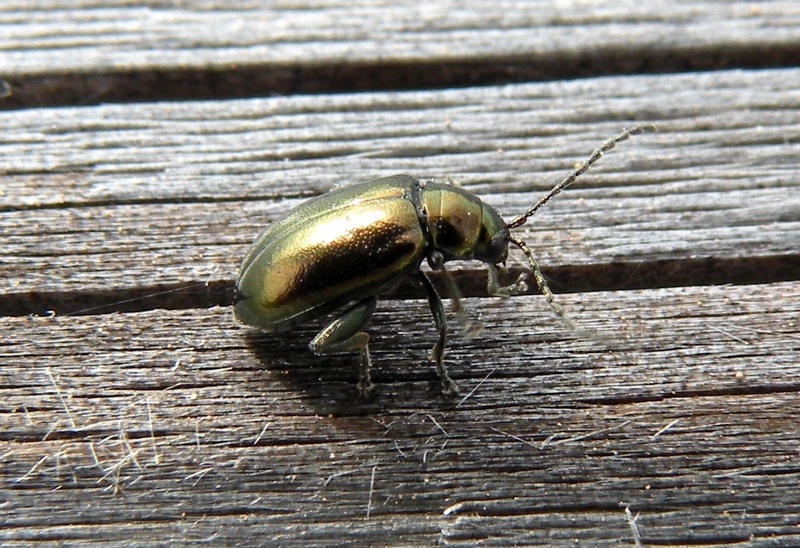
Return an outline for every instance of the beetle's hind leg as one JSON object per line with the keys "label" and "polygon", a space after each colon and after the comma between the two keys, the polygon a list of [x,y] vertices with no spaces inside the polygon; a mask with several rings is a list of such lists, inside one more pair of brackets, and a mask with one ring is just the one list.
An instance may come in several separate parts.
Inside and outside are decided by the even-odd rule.
{"label": "beetle's hind leg", "polygon": [[440,378],[442,386],[442,390],[445,395],[458,394],[458,388],[454,381],[448,375],[443,359],[446,340],[447,328],[446,318],[443,303],[437,291],[429,279],[423,272],[419,272],[419,277],[423,284],[426,290],[430,307],[439,336],[439,337],[432,350],[431,359],[435,362],[437,374]]}
{"label": "beetle's hind leg", "polygon": [[375,311],[377,303],[377,298],[373,296],[360,301],[345,311],[343,315],[334,320],[315,336],[309,345],[310,350],[318,355],[336,352],[360,350],[359,378],[357,387],[360,397],[367,399],[374,386],[370,374],[371,360],[368,347],[369,335],[365,332],[361,331]]}

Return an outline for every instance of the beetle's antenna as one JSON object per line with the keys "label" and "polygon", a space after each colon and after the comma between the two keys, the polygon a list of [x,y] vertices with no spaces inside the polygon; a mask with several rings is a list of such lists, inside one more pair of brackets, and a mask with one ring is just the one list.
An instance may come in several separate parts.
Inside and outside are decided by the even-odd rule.
{"label": "beetle's antenna", "polygon": [[524,225],[529,218],[535,214],[537,210],[570,185],[579,177],[583,174],[607,152],[613,149],[619,143],[628,140],[631,136],[643,133],[649,131],[656,131],[655,126],[651,125],[645,126],[635,126],[629,129],[625,129],[617,136],[606,141],[601,147],[597,149],[576,169],[555,186],[530,209],[523,214],[516,217],[506,225],[509,230]]}
{"label": "beetle's antenna", "polygon": [[521,249],[526,256],[537,285],[540,291],[546,299],[549,305],[552,310],[564,324],[574,330],[577,330],[576,326],[567,316],[563,308],[558,304],[529,248],[525,242],[512,236],[509,236],[509,242]]}
{"label": "beetle's antenna", "polygon": [[[606,153],[615,148],[618,143],[628,140],[631,136],[650,131],[656,131],[655,126],[648,125],[644,126],[635,126],[629,129],[625,129],[617,136],[606,141],[601,147],[597,149],[576,169],[555,186],[529,210],[510,221],[505,227],[509,230],[523,225],[544,205],[563,190],[573,183]],[[525,254],[537,285],[552,310],[564,324],[572,329],[577,330],[576,326],[567,316],[563,308],[558,304],[530,250],[524,241],[509,234],[508,241],[518,247]]]}

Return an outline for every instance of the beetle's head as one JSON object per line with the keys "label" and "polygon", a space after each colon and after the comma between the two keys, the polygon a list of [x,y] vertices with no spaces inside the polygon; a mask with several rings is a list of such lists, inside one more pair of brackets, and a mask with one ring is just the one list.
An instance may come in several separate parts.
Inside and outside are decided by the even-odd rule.
{"label": "beetle's head", "polygon": [[507,258],[509,234],[506,224],[494,208],[484,203],[477,197],[459,188],[448,185],[429,182],[424,187],[422,197],[423,206],[433,247],[445,261],[473,259],[493,264],[503,263]]}
{"label": "beetle's head", "polygon": [[497,211],[492,207],[487,204],[481,203],[482,208],[481,223],[477,239],[474,250],[473,258],[486,263],[495,264],[504,264],[508,255],[509,231],[505,222]]}

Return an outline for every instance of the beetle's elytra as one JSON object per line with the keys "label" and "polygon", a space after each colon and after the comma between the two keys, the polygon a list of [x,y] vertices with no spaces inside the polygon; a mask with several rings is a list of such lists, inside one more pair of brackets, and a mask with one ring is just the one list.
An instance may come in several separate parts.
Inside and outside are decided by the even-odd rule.
{"label": "beetle's elytra", "polygon": [[[398,175],[335,189],[305,202],[269,226],[253,244],[242,265],[236,286],[235,316],[242,323],[267,330],[284,331],[305,321],[335,312],[339,315],[311,341],[309,347],[316,354],[354,350],[360,351],[358,391],[365,398],[373,388],[370,375],[369,335],[362,331],[375,309],[378,295],[388,292],[402,279],[410,275],[419,279],[426,290],[439,337],[431,354],[445,394],[456,393],[457,387],[448,374],[443,360],[447,326],[443,305],[438,293],[419,265],[426,259],[432,269],[442,271],[450,287],[455,287],[443,265],[446,261],[475,259],[486,263],[489,269],[487,290],[490,295],[508,295],[517,292],[524,282],[501,288],[497,282],[497,266],[505,263],[510,242],[525,252],[538,286],[556,313],[564,318],[526,244],[511,235],[510,230],[524,224],[540,207],[573,182],[605,153],[634,134],[643,132],[645,128],[635,127],[608,141],[525,213],[506,223],[494,208],[460,188],[431,182],[423,183],[407,175]],[[450,298],[459,299],[456,292]]]}

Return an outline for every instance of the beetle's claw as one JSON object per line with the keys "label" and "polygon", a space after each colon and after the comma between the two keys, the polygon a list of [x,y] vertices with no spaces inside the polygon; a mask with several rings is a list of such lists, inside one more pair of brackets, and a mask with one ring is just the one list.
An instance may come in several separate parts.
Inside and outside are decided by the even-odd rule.
{"label": "beetle's claw", "polygon": [[447,396],[456,396],[459,394],[459,390],[457,384],[448,377],[442,379],[442,393]]}
{"label": "beetle's claw", "polygon": [[511,295],[526,293],[530,289],[527,281],[529,273],[527,272],[522,272],[518,277],[514,284],[510,285],[507,289]]}
{"label": "beetle's claw", "polygon": [[370,379],[361,379],[357,384],[358,393],[360,398],[364,400],[369,400],[374,389],[374,385]]}
{"label": "beetle's claw", "polygon": [[515,295],[527,293],[529,289],[528,278],[528,272],[522,272],[514,283],[507,286],[497,287],[492,295],[506,298]]}

